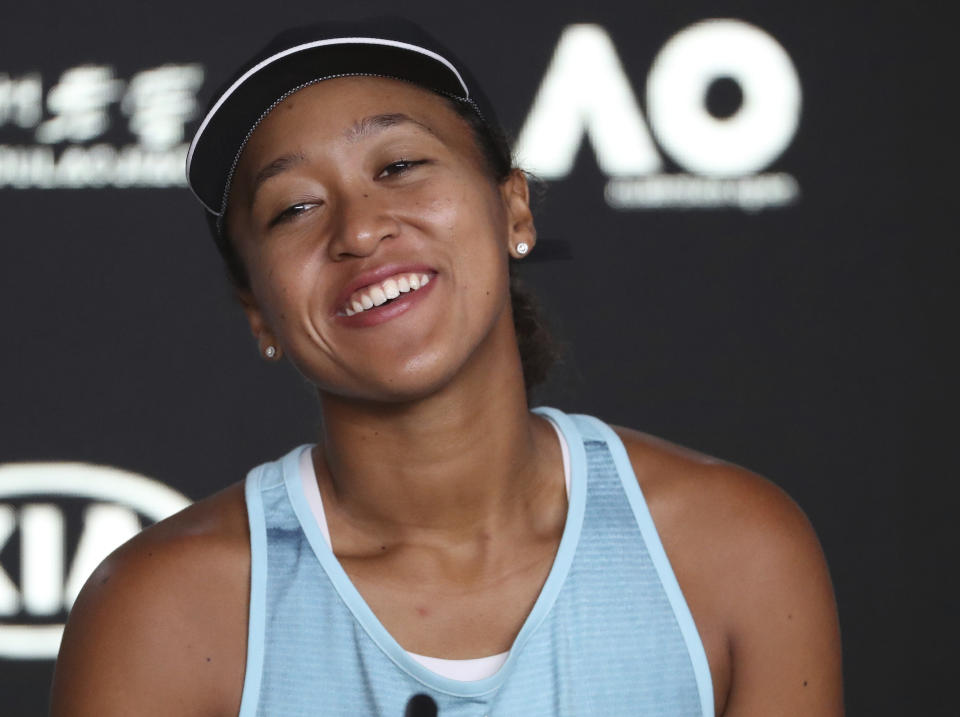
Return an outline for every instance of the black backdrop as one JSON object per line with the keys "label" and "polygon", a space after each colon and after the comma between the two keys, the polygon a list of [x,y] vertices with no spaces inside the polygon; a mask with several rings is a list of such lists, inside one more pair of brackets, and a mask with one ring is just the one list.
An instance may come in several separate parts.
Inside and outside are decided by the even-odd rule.
{"label": "black backdrop", "polygon": [[[608,33],[642,111],[649,116],[644,87],[656,54],[679,31],[706,18],[735,18],[762,29],[784,49],[799,76],[802,100],[797,131],[770,165],[748,173],[791,177],[799,196],[789,203],[749,211],[733,206],[613,207],[605,199],[606,176],[590,143],[583,140],[570,173],[549,181],[537,215],[541,236],[569,241],[574,259],[523,267],[567,350],[565,363],[539,395],[538,402],[636,427],[752,468],[779,483],[804,507],[821,537],[835,583],[844,638],[847,700],[849,714],[947,713],[935,690],[950,663],[951,645],[938,626],[948,610],[939,565],[952,554],[945,548],[949,471],[942,445],[951,424],[936,421],[948,365],[939,338],[953,332],[949,265],[955,251],[947,219],[948,137],[941,125],[940,97],[956,82],[947,75],[946,46],[935,42],[937,21],[918,5],[675,1],[570,3],[486,2],[481,9],[442,2],[357,2],[347,9],[302,2],[155,3],[143,7],[107,0],[80,4],[6,3],[0,13],[0,472],[0,593],[24,597],[0,614],[0,714],[43,714],[52,659],[21,654],[43,627],[63,623],[63,609],[28,602],[24,561],[57,549],[27,536],[29,506],[54,506],[64,517],[66,566],[77,548],[84,506],[109,500],[65,491],[9,488],[30,464],[114,466],[161,482],[194,500],[240,478],[248,468],[311,438],[319,418],[309,389],[292,369],[262,363],[227,287],[196,203],[183,186],[37,186],[121,182],[29,167],[38,146],[57,162],[72,150],[153,144],[177,160],[177,140],[134,126],[123,94],[142,70],[173,64],[200,67],[194,94],[202,106],[231,67],[276,30],[304,19],[402,11],[446,40],[477,73],[510,132],[519,134],[565,28],[590,22]],[[75,126],[48,124],[72,100],[52,92],[66,70],[86,65],[109,66],[121,85],[109,85],[106,115],[75,117]],[[737,113],[737,86],[715,86],[714,113]],[[690,176],[658,144],[660,176]],[[167,182],[163,168],[137,175],[146,184]],[[195,113],[186,123],[187,137],[198,124]],[[191,69],[175,75],[189,86]],[[29,92],[39,85],[44,106]]]}

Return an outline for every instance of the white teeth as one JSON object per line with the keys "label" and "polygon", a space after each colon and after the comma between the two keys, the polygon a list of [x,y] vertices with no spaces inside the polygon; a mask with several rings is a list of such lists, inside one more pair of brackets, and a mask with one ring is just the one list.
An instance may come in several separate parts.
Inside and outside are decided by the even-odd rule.
{"label": "white teeth", "polygon": [[417,290],[428,284],[431,279],[430,275],[411,273],[406,275],[399,275],[386,279],[378,285],[372,285],[354,293],[347,301],[341,312],[347,316],[352,316],[374,307],[383,305],[389,300],[395,299],[402,294]]}
{"label": "white teeth", "polygon": [[388,279],[383,282],[382,287],[387,299],[395,299],[401,294],[397,282],[393,279]]}

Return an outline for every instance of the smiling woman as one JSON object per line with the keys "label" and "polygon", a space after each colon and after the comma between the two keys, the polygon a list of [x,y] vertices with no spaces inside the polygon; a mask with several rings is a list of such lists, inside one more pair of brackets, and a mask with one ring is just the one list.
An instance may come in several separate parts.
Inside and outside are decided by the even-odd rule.
{"label": "smiling woman", "polygon": [[[345,77],[312,84],[283,101],[257,127],[238,162],[223,223],[247,273],[250,288],[242,293],[248,317],[262,348],[275,344],[322,393],[379,401],[407,401],[437,394],[481,347],[488,343],[496,360],[516,364],[516,348],[508,296],[507,259],[518,243],[534,244],[534,234],[523,174],[516,172],[499,185],[491,179],[472,133],[443,97],[406,82],[376,77]],[[410,276],[418,288],[410,292]],[[400,281],[409,289],[401,295]]]}
{"label": "smiling woman", "polygon": [[77,600],[64,637],[53,689],[54,715],[410,715],[426,701],[442,714],[836,715],[842,713],[837,622],[829,579],[816,539],[800,510],[771,484],[745,470],[593,418],[527,406],[528,389],[543,373],[536,318],[512,285],[510,265],[537,251],[526,176],[512,166],[494,115],[461,63],[418,28],[396,20],[302,27],[280,36],[220,90],[191,147],[187,178],[204,207],[261,352],[269,360],[288,359],[316,387],[324,420],[317,442],[253,469],[246,479],[141,533],[100,565]]}

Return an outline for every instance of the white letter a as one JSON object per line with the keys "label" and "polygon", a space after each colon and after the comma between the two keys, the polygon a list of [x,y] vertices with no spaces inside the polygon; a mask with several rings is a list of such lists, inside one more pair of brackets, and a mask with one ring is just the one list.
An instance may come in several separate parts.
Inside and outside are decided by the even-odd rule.
{"label": "white letter a", "polygon": [[590,24],[575,24],[564,30],[515,148],[520,167],[545,179],[558,179],[570,172],[584,133],[589,135],[599,166],[607,175],[632,176],[655,172],[661,168],[661,161],[611,39],[601,26]]}

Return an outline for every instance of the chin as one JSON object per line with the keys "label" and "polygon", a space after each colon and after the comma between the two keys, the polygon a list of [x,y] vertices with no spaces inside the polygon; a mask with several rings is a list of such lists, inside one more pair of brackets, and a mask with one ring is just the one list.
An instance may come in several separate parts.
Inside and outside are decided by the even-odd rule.
{"label": "chin", "polygon": [[516,342],[511,313],[502,312],[483,332],[455,335],[455,330],[449,328],[438,337],[405,345],[397,343],[388,351],[374,352],[374,360],[355,363],[348,376],[316,380],[308,376],[321,393],[365,402],[399,404],[425,400],[459,388],[470,390],[469,384],[483,384],[481,390],[487,390],[491,372],[496,375],[503,357],[517,355]]}
{"label": "chin", "polygon": [[332,385],[328,382],[314,382],[321,394],[336,396],[342,399],[374,403],[397,404],[417,402],[439,394],[450,387],[462,367],[460,363],[439,360],[437,356],[425,357],[421,355],[408,361],[399,369],[394,365],[391,372],[373,371],[365,375],[355,375],[349,385]]}

